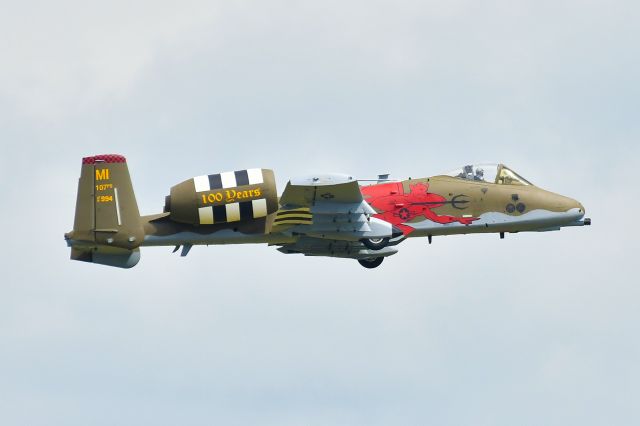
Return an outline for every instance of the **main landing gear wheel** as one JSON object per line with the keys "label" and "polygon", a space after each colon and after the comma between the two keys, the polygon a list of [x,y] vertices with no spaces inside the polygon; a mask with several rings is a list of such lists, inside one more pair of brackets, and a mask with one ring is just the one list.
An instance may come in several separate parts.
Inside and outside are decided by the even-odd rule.
{"label": "main landing gear wheel", "polygon": [[358,259],[358,262],[364,267],[370,269],[378,267],[383,261],[385,257],[378,257],[376,258],[362,259]]}
{"label": "main landing gear wheel", "polygon": [[380,250],[387,246],[389,242],[389,238],[387,237],[383,237],[385,238],[376,238],[362,239],[361,241],[365,246],[371,250]]}

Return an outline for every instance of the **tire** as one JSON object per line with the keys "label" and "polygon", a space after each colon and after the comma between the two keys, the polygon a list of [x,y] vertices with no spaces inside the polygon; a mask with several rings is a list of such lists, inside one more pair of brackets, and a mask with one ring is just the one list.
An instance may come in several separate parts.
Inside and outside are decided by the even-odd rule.
{"label": "tire", "polygon": [[384,258],[385,257],[378,257],[376,258],[362,259],[358,259],[358,262],[364,267],[368,269],[372,269],[377,267],[383,262]]}
{"label": "tire", "polygon": [[380,250],[387,246],[389,242],[389,237],[384,237],[386,238],[376,238],[362,239],[361,241],[368,249],[373,250]]}

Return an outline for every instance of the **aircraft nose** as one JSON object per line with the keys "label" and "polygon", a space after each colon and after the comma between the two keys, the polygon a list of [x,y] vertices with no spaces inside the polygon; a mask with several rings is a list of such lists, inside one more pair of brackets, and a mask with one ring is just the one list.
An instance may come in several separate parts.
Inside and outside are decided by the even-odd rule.
{"label": "aircraft nose", "polygon": [[540,199],[542,205],[546,206],[547,209],[558,214],[562,217],[562,221],[571,223],[571,226],[590,225],[591,221],[585,217],[586,210],[583,204],[576,200],[556,193],[546,192],[541,192],[542,197]]}
{"label": "aircraft nose", "polygon": [[556,194],[552,194],[549,201],[552,206],[556,209],[564,211],[575,211],[578,213],[583,215],[585,211],[584,206],[580,202],[576,200],[562,195]]}
{"label": "aircraft nose", "polygon": [[585,213],[585,209],[583,205],[578,201],[574,199],[558,194],[552,193],[547,193],[546,202],[545,204],[553,211],[557,211],[564,212],[568,215],[575,220],[579,220],[584,217]]}
{"label": "aircraft nose", "polygon": [[572,203],[569,205],[570,209],[568,213],[573,216],[576,224],[583,225],[587,225],[585,226],[591,225],[591,218],[585,218],[586,210],[582,203],[576,200],[570,199]]}
{"label": "aircraft nose", "polygon": [[564,203],[563,203],[566,210],[570,211],[573,213],[577,214],[580,218],[584,217],[585,213],[585,209],[583,205],[578,201],[574,199],[567,197],[563,197],[564,199]]}

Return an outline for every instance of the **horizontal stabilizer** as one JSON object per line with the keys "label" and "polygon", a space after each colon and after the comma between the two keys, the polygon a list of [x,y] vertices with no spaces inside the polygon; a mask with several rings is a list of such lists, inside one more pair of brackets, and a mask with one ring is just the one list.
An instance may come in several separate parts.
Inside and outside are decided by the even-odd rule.
{"label": "horizontal stabilizer", "polygon": [[122,268],[130,268],[136,265],[140,259],[140,252],[137,248],[133,250],[114,248],[116,247],[105,247],[99,246],[89,250],[85,250],[74,248],[71,251],[71,259],[81,261]]}

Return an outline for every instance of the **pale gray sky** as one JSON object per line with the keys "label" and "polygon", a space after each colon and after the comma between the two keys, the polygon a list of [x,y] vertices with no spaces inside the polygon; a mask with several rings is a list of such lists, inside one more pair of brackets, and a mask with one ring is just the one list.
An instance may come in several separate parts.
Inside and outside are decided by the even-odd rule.
{"label": "pale gray sky", "polygon": [[[285,1],[2,2],[0,17],[0,171],[5,242],[0,246],[0,424],[5,425],[256,425],[425,425],[634,425],[640,423],[640,357],[637,267],[637,184],[640,96],[640,5],[631,1],[327,1],[314,3]],[[81,156],[119,152],[127,156],[140,208],[145,215],[160,211],[170,186],[194,175],[251,167],[274,168],[280,189],[290,177],[314,171],[348,173],[364,178],[390,171],[397,178],[428,176],[472,162],[505,162],[539,186],[582,200],[595,226],[540,234],[461,236],[406,241],[378,270],[365,270],[354,261],[284,255],[266,246],[195,247],[185,260],[163,248],[143,248],[141,263],[129,271],[70,261],[62,235],[71,229]]]}

